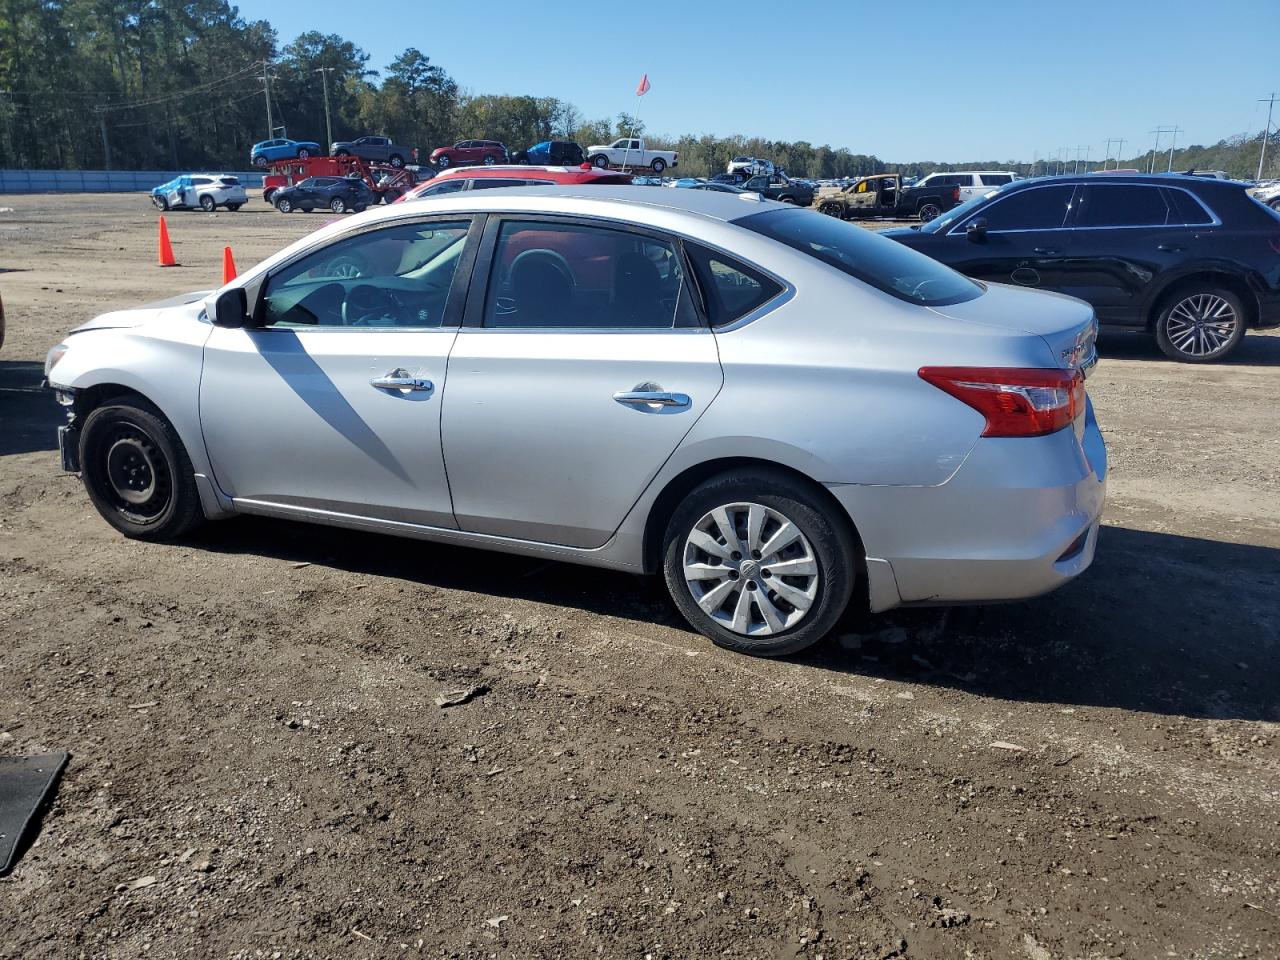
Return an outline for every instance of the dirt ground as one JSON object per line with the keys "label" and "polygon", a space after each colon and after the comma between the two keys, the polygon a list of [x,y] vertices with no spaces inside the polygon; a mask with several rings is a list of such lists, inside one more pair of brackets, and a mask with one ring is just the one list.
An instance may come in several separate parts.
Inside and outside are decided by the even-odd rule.
{"label": "dirt ground", "polygon": [[[1280,484],[1280,336],[1251,334],[1233,363],[1197,368],[1167,363],[1143,337],[1109,336],[1090,388],[1113,460],[1106,520],[1094,568],[1065,590],[1023,605],[886,615],[791,661],[758,661],[722,652],[684,627],[656,581],[574,567],[260,519],[221,521],[176,547],[126,541],[96,515],[76,478],[59,474],[54,432],[62,413],[39,388],[44,351],[93,314],[215,284],[224,242],[244,267],[329,218],[279,215],[258,201],[236,214],[170,213],[180,269],[155,267],[155,214],[142,196],[0,196],[0,286],[10,327],[0,366],[0,754],[69,750],[73,757],[36,843],[0,888],[0,958],[266,957],[735,958],[1273,958],[1280,955]],[[438,707],[440,693],[479,686],[486,691],[462,706]]]}

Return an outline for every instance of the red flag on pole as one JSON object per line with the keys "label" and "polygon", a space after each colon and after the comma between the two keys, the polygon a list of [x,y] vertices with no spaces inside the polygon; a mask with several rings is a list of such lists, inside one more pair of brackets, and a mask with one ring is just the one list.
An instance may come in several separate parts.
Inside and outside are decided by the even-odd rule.
{"label": "red flag on pole", "polygon": [[646,72],[643,76],[639,84],[636,89],[636,96],[640,97],[647,93],[651,87]]}

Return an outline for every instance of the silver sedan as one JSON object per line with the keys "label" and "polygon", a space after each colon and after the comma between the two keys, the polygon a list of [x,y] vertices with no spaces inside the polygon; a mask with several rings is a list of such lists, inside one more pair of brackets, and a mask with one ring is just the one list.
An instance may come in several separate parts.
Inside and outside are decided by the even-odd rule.
{"label": "silver sedan", "polygon": [[100,316],[49,352],[47,379],[70,415],[59,436],[64,468],[81,473],[93,504],[124,535],[157,541],[178,537],[200,522],[239,513],[274,516],[663,575],[677,607],[694,627],[722,646],[762,656],[796,652],[829,632],[855,595],[875,613],[900,605],[1021,599],[1053,590],[1092,562],[1105,489],[1106,456],[1083,383],[1094,360],[1095,321],[1088,306],[1070,298],[974,282],[918,253],[839,220],[746,194],[595,186],[473,191],[374,210],[318,230],[218,290]]}

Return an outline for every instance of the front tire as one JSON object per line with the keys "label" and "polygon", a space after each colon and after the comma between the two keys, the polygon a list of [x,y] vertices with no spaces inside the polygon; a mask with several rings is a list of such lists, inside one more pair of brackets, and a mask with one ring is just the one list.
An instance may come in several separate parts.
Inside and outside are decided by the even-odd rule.
{"label": "front tire", "polygon": [[162,196],[153,196],[152,201],[156,208],[162,212],[167,212],[169,208],[168,202],[166,198]]}
{"label": "front tire", "polygon": [[204,520],[193,469],[184,446],[170,423],[151,405],[141,400],[112,403],[93,410],[86,419],[79,444],[84,484],[92,502],[107,522],[130,538],[164,542],[178,538]]}
{"label": "front tire", "polygon": [[398,154],[392,154],[389,158],[389,163],[393,168],[400,169],[404,167],[404,158]]}
{"label": "front tire", "polygon": [[495,156],[491,154],[485,154],[483,158],[483,164],[490,166],[497,164],[497,160]]}
{"label": "front tire", "polygon": [[253,159],[253,165],[259,168],[265,168],[270,165],[268,159],[264,156],[259,156]]}
{"label": "front tire", "polygon": [[848,604],[857,575],[857,553],[852,534],[815,489],[779,471],[743,469],[712,478],[691,492],[670,518],[664,538],[664,576],[675,605],[693,627],[723,648],[756,656],[781,656],[802,650],[824,637],[836,624]]}
{"label": "front tire", "polygon": [[280,198],[275,204],[278,211],[284,214],[287,214],[292,212],[294,208],[292,202],[287,198]]}
{"label": "front tire", "polygon": [[1239,296],[1230,290],[1210,285],[1186,286],[1165,299],[1158,311],[1155,322],[1156,343],[1165,355],[1176,361],[1190,363],[1208,363],[1222,360],[1238,346],[1245,334],[1246,316],[1244,305]]}
{"label": "front tire", "polygon": [[942,211],[939,205],[931,202],[926,202],[919,207],[918,211],[918,216],[921,222],[929,222],[935,219],[940,215]]}
{"label": "front tire", "polygon": [[300,148],[297,152],[297,158],[301,160],[302,159],[307,159],[311,157],[311,151],[306,148]]}

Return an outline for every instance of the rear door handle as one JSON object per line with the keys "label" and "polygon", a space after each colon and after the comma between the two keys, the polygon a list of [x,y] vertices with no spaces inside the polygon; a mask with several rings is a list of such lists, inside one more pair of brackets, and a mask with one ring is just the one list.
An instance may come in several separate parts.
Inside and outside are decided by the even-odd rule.
{"label": "rear door handle", "polygon": [[1060,253],[1057,249],[1042,247],[1036,247],[1032,249],[1036,254],[1045,255],[1056,255]]}
{"label": "rear door handle", "polygon": [[1160,244],[1156,247],[1159,251],[1176,253],[1177,252],[1181,252],[1185,249],[1180,246],[1165,244]]}
{"label": "rear door handle", "polygon": [[613,393],[613,399],[620,404],[641,407],[647,406],[657,407],[688,408],[691,404],[691,398],[686,394],[661,391],[625,391]]}

